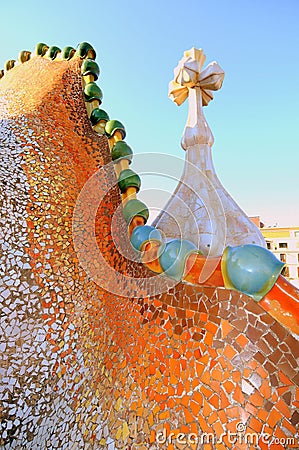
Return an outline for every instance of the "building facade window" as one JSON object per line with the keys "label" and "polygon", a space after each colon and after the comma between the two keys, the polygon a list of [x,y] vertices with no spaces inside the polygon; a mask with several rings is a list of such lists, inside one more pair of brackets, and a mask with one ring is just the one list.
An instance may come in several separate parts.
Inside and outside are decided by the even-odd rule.
{"label": "building facade window", "polygon": [[286,254],[284,253],[282,254],[280,254],[280,261],[285,262],[286,262]]}
{"label": "building facade window", "polygon": [[284,277],[289,277],[289,267],[285,266],[287,267],[284,267],[281,273]]}
{"label": "building facade window", "polygon": [[[267,249],[271,250],[271,242],[266,242],[267,246]],[[299,255],[298,256],[299,258]]]}
{"label": "building facade window", "polygon": [[280,242],[279,244],[279,248],[288,248],[288,244],[284,242]]}

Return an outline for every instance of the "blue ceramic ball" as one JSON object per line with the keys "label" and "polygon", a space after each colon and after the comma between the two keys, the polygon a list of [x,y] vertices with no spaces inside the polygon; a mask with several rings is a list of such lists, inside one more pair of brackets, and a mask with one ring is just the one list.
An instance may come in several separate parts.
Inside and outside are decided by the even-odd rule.
{"label": "blue ceramic ball", "polygon": [[230,287],[251,296],[258,301],[272,288],[282,269],[285,265],[280,261],[268,250],[262,247],[251,244],[234,247],[227,247],[223,256],[223,268],[227,278],[228,283]]}
{"label": "blue ceramic ball", "polygon": [[149,225],[145,225],[143,226],[137,226],[133,231],[131,235],[130,240],[132,245],[135,250],[140,251],[141,248],[143,243],[147,241],[158,241],[162,243],[162,236],[160,231],[154,227]]}
{"label": "blue ceramic ball", "polygon": [[187,240],[173,239],[165,244],[165,246],[158,254],[160,264],[164,271],[166,275],[178,281],[182,279],[184,272],[186,260],[190,253],[197,251],[196,246],[191,242]]}

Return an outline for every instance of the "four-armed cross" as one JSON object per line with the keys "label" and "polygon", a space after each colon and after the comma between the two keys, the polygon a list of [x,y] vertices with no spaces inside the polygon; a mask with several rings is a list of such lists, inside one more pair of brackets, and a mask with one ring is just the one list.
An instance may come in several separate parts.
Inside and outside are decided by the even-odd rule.
{"label": "four-armed cross", "polygon": [[214,139],[203,113],[202,107],[208,105],[209,101],[213,99],[212,91],[220,89],[224,78],[224,72],[219,65],[215,62],[210,63],[204,70],[201,70],[206,58],[202,49],[197,49],[193,48],[185,52],[177,67],[174,70],[174,80],[169,83],[169,96],[177,105],[181,105],[189,95],[189,110],[188,117],[181,144],[185,150],[189,147],[198,144],[207,144],[212,147]]}

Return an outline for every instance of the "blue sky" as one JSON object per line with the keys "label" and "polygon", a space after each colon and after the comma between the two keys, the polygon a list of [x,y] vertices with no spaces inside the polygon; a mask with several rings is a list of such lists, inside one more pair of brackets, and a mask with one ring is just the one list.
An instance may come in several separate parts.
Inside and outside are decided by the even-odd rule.
{"label": "blue sky", "polygon": [[[101,68],[101,75],[98,82],[104,93],[103,107],[111,117],[123,121],[127,130],[127,141],[136,153],[163,152],[184,159],[184,152],[179,145],[187,115],[187,102],[179,108],[167,98],[168,84],[173,75],[173,70],[185,50],[194,46],[203,49],[207,57],[206,63],[216,60],[226,73],[222,89],[215,93],[214,99],[205,110],[206,117],[214,135],[213,158],[217,174],[225,187],[248,215],[260,215],[265,225],[299,225],[299,35],[298,31],[299,11],[299,0],[216,0],[212,2],[189,0],[184,7],[182,2],[155,0],[148,2],[134,0],[106,2],[51,1],[47,2],[14,0],[1,5],[0,29],[1,46],[0,67],[8,59],[15,59],[20,50],[33,50],[37,41],[61,47],[68,45],[76,46],[81,41],[89,41],[97,51],[97,61]],[[143,189],[149,188],[157,180],[144,179]]]}

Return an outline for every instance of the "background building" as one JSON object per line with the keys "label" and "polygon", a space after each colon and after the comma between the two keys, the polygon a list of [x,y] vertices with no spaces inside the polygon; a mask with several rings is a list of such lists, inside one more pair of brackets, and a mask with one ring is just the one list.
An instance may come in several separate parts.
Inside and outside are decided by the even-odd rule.
{"label": "background building", "polygon": [[257,216],[250,219],[258,226],[259,226],[267,244],[267,248],[275,254],[277,258],[286,263],[286,266],[282,274],[293,284],[299,288],[299,226],[295,227],[266,227],[260,222],[260,218]]}

